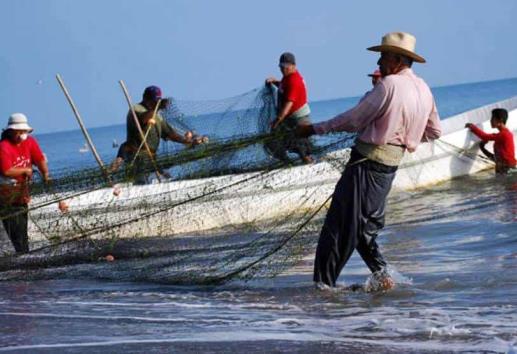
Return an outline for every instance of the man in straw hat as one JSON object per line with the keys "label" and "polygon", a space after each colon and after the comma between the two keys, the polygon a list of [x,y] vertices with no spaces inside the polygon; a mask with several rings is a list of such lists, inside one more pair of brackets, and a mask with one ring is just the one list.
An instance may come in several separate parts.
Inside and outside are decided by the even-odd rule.
{"label": "man in straw hat", "polygon": [[314,281],[332,287],[336,286],[336,280],[355,249],[357,250],[377,280],[380,289],[388,289],[394,286],[394,282],[386,268],[387,264],[380,251],[376,241],[377,235],[384,225],[385,203],[398,167],[406,151],[414,152],[420,142],[439,138],[441,131],[439,117],[431,90],[423,80],[414,74],[411,68],[413,62],[424,63],[425,59],[415,53],[416,38],[409,33],[395,32],[384,35],[381,45],[368,48],[368,50],[382,53],[378,62],[383,79],[353,108],[327,121],[307,127],[298,127],[299,136],[346,131],[359,133],[352,149],[350,159],[336,187],[320,236],[316,252],[314,275]]}
{"label": "man in straw hat", "polygon": [[30,200],[28,185],[32,177],[32,164],[37,166],[44,181],[49,182],[49,173],[46,160],[36,140],[28,134],[34,130],[28,125],[27,117],[21,113],[14,113],[9,117],[8,124],[2,133],[0,144],[0,173],[3,178],[0,187],[0,199],[2,207],[0,213],[4,227],[15,249],[18,254],[29,252],[27,227],[28,223],[28,204]]}

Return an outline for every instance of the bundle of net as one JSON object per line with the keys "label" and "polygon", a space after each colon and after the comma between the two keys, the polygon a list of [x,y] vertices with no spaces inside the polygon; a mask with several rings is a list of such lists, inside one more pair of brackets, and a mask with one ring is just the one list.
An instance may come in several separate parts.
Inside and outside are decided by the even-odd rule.
{"label": "bundle of net", "polygon": [[[149,280],[158,282],[194,284],[219,283],[238,278],[249,279],[258,276],[272,276],[290,267],[314,247],[325,206],[348,156],[348,148],[353,142],[353,136],[343,134],[313,141],[312,153],[321,163],[303,165],[297,155],[287,150],[287,161],[274,151],[282,140],[292,138],[293,131],[271,132],[271,123],[276,116],[276,99],[274,89],[263,87],[229,99],[199,102],[174,100],[163,115],[177,131],[210,136],[210,142],[187,148],[171,143],[164,143],[154,162],[145,165],[148,174],[167,171],[173,179],[145,185],[133,185],[132,166],[126,166],[113,175],[92,166],[78,171],[60,171],[50,186],[37,183],[33,185],[32,193],[34,197],[29,210],[29,232],[31,251],[26,255],[14,256],[3,248],[4,256],[0,258],[0,278],[50,278],[59,276],[132,280]],[[57,201],[66,201],[68,209],[64,212],[56,207]]]}

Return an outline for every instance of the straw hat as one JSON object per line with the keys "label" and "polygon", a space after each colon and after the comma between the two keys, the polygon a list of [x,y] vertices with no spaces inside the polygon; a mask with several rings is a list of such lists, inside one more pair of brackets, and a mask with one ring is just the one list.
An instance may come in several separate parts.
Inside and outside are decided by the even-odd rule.
{"label": "straw hat", "polygon": [[368,50],[378,52],[390,52],[407,56],[417,62],[421,63],[425,63],[426,61],[424,58],[415,53],[416,38],[412,35],[408,33],[400,32],[393,32],[389,33],[382,37],[381,45],[370,47],[366,49]]}
{"label": "straw hat", "polygon": [[12,129],[15,130],[22,130],[30,132],[34,131],[33,130],[33,128],[28,125],[28,121],[26,116],[22,113],[14,113],[9,117],[8,124],[4,130]]}

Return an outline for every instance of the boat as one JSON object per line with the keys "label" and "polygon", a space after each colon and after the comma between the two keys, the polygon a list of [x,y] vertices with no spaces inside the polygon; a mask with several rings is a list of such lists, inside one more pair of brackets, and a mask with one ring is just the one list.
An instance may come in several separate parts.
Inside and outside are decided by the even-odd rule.
{"label": "boat", "polygon": [[79,147],[79,152],[82,154],[87,153],[91,150],[90,149],[87,144],[88,143],[84,143],[84,144],[80,149]]}

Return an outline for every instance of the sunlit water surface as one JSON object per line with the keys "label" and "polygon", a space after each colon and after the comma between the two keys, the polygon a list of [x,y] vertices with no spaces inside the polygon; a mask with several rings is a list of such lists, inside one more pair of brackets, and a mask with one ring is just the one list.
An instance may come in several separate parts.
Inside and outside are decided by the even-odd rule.
{"label": "sunlit water surface", "polygon": [[[312,254],[288,272],[272,279],[257,279],[250,282],[236,282],[217,287],[193,287],[160,285],[147,283],[121,283],[92,280],[60,279],[28,282],[16,281],[0,281],[0,351],[35,352],[221,352],[324,352],[335,351],[358,352],[515,352],[517,343],[517,175],[497,180],[491,172],[459,179],[417,192],[395,194],[390,197],[387,226],[380,238],[380,244],[393,269],[399,274],[397,288],[386,293],[345,290],[323,291],[315,288],[311,280]],[[364,283],[368,276],[367,268],[358,256],[354,255],[339,279],[344,284]]]}

